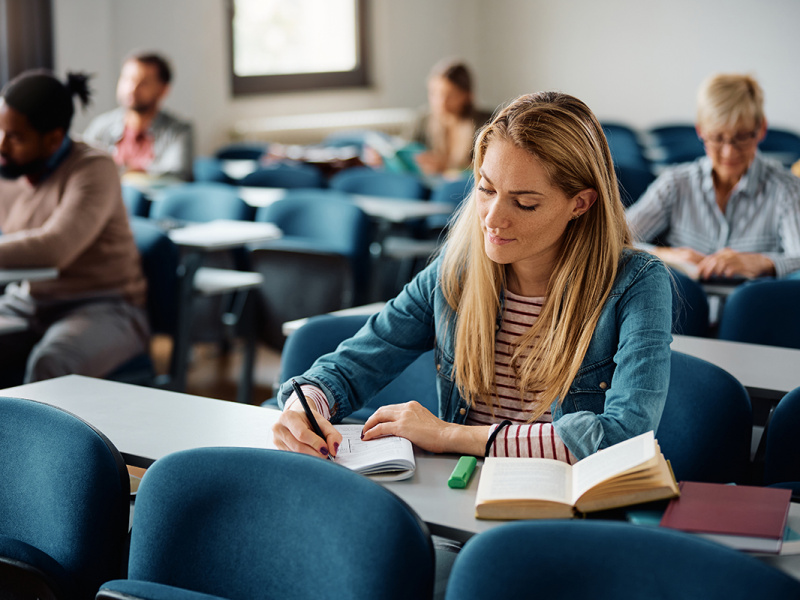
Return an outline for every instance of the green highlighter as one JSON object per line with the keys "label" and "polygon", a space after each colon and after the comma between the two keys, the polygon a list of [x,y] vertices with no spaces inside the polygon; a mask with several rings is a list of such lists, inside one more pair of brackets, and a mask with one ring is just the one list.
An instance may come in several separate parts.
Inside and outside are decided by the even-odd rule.
{"label": "green highlighter", "polygon": [[477,458],[473,456],[462,456],[459,460],[448,480],[448,486],[451,488],[457,488],[461,489],[466,487],[475,468],[477,463]]}

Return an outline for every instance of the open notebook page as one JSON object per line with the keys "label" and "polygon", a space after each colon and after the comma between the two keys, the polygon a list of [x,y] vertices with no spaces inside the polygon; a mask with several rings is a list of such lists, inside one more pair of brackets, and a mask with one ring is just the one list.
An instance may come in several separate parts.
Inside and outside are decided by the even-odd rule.
{"label": "open notebook page", "polygon": [[383,480],[396,480],[411,477],[415,468],[415,462],[412,443],[408,440],[400,437],[391,436],[368,441],[361,440],[361,432],[364,425],[336,425],[336,429],[342,434],[343,438],[334,462],[365,475],[375,476]]}

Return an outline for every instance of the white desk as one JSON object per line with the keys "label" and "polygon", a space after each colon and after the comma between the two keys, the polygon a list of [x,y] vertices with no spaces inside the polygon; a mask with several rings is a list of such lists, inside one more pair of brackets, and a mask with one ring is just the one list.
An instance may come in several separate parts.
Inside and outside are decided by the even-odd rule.
{"label": "white desk", "polygon": [[688,336],[675,335],[671,349],[703,359],[720,367],[732,374],[744,385],[752,398],[773,401],[778,400],[789,391],[800,386],[800,350],[794,349]]}
{"label": "white desk", "polygon": [[27,398],[58,406],[83,418],[106,435],[118,449],[132,459],[131,463],[138,466],[148,466],[155,460],[175,451],[205,446],[273,447],[271,428],[279,412],[254,406],[75,375],[63,377],[19,386],[0,391],[0,395]]}
{"label": "white desk", "polygon": [[210,222],[190,224],[170,230],[167,234],[173,242],[180,246],[202,251],[217,251],[233,249],[253,243],[265,242],[282,237],[280,229],[271,223],[229,220],[215,220]]}
{"label": "white desk", "polygon": [[5,285],[14,282],[26,280],[29,281],[41,281],[54,279],[58,277],[58,269],[54,268],[34,268],[30,269],[0,269],[0,285]]}
{"label": "white desk", "polygon": [[[2,390],[0,395],[28,398],[61,407],[81,417],[103,432],[125,456],[129,463],[138,466],[147,466],[155,460],[172,452],[199,447],[222,446],[273,448],[271,428],[280,413],[275,410],[73,375]],[[431,528],[432,533],[464,541],[476,533],[495,527],[504,522],[479,520],[474,517],[474,504],[480,472],[480,465],[465,490],[447,488],[446,482],[458,458],[452,455],[434,455],[417,451],[417,469],[413,477],[407,480],[382,484],[409,504]],[[800,555],[766,558],[768,562],[800,579]],[[793,504],[790,514],[790,525],[800,532],[800,505]]]}

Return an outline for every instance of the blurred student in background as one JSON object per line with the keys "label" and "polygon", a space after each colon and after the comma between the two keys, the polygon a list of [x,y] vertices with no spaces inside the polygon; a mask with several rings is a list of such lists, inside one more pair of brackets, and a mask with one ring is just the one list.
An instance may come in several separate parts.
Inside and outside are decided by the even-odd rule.
{"label": "blurred student in background", "polygon": [[428,107],[416,126],[415,141],[424,146],[425,150],[415,155],[416,164],[426,175],[433,175],[462,172],[471,166],[472,150],[476,129],[484,124],[491,115],[477,112],[474,107],[473,86],[473,79],[469,69],[464,63],[456,61],[445,61],[436,65],[431,72],[427,81],[428,91]]}
{"label": "blurred student in background", "polygon": [[58,268],[57,279],[9,285],[0,299],[0,315],[25,321],[25,331],[0,336],[0,382],[5,386],[27,382],[71,374],[103,377],[131,358],[146,351],[149,341],[149,325],[144,307],[146,283],[122,198],[116,165],[106,153],[71,139],[68,133],[74,112],[73,96],[78,95],[85,107],[90,95],[85,74],[69,74],[65,84],[48,72],[27,71],[7,84],[0,95],[0,269]]}
{"label": "blurred student in background", "polygon": [[193,150],[193,134],[191,125],[162,110],[161,106],[170,89],[172,71],[166,59],[156,53],[140,53],[131,55],[124,61],[117,86],[117,97],[119,108],[96,117],[87,128],[83,135],[83,140],[104,150],[112,156],[123,172],[144,173],[153,177],[169,177],[190,181],[192,174]]}
{"label": "blurred student in background", "polygon": [[767,130],[762,89],[753,77],[737,74],[717,74],[702,83],[698,96],[697,132],[704,144],[706,155],[691,163],[678,166],[665,171],[627,211],[628,221],[634,235],[640,242],[652,242],[661,235],[667,247],[657,247],[652,251],[667,262],[688,262],[697,265],[699,278],[781,276],[800,269],[800,181],[778,163],[763,158],[758,151],[758,144],[765,136]]}

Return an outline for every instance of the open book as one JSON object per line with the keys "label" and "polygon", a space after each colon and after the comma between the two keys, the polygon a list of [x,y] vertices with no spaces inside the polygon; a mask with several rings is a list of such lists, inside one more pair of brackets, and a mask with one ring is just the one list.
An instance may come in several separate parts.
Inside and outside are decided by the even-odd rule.
{"label": "open book", "polygon": [[368,441],[361,440],[361,432],[364,425],[336,425],[336,429],[342,434],[343,438],[336,457],[335,462],[352,470],[382,481],[393,481],[409,478],[413,475],[415,468],[415,459],[411,442],[403,437],[391,436]]}
{"label": "open book", "polygon": [[679,489],[671,470],[659,448],[652,431],[646,433],[597,452],[572,465],[551,459],[492,457],[486,459],[482,469],[476,497],[476,518],[492,519],[572,518],[576,512],[589,512],[679,496]]}

